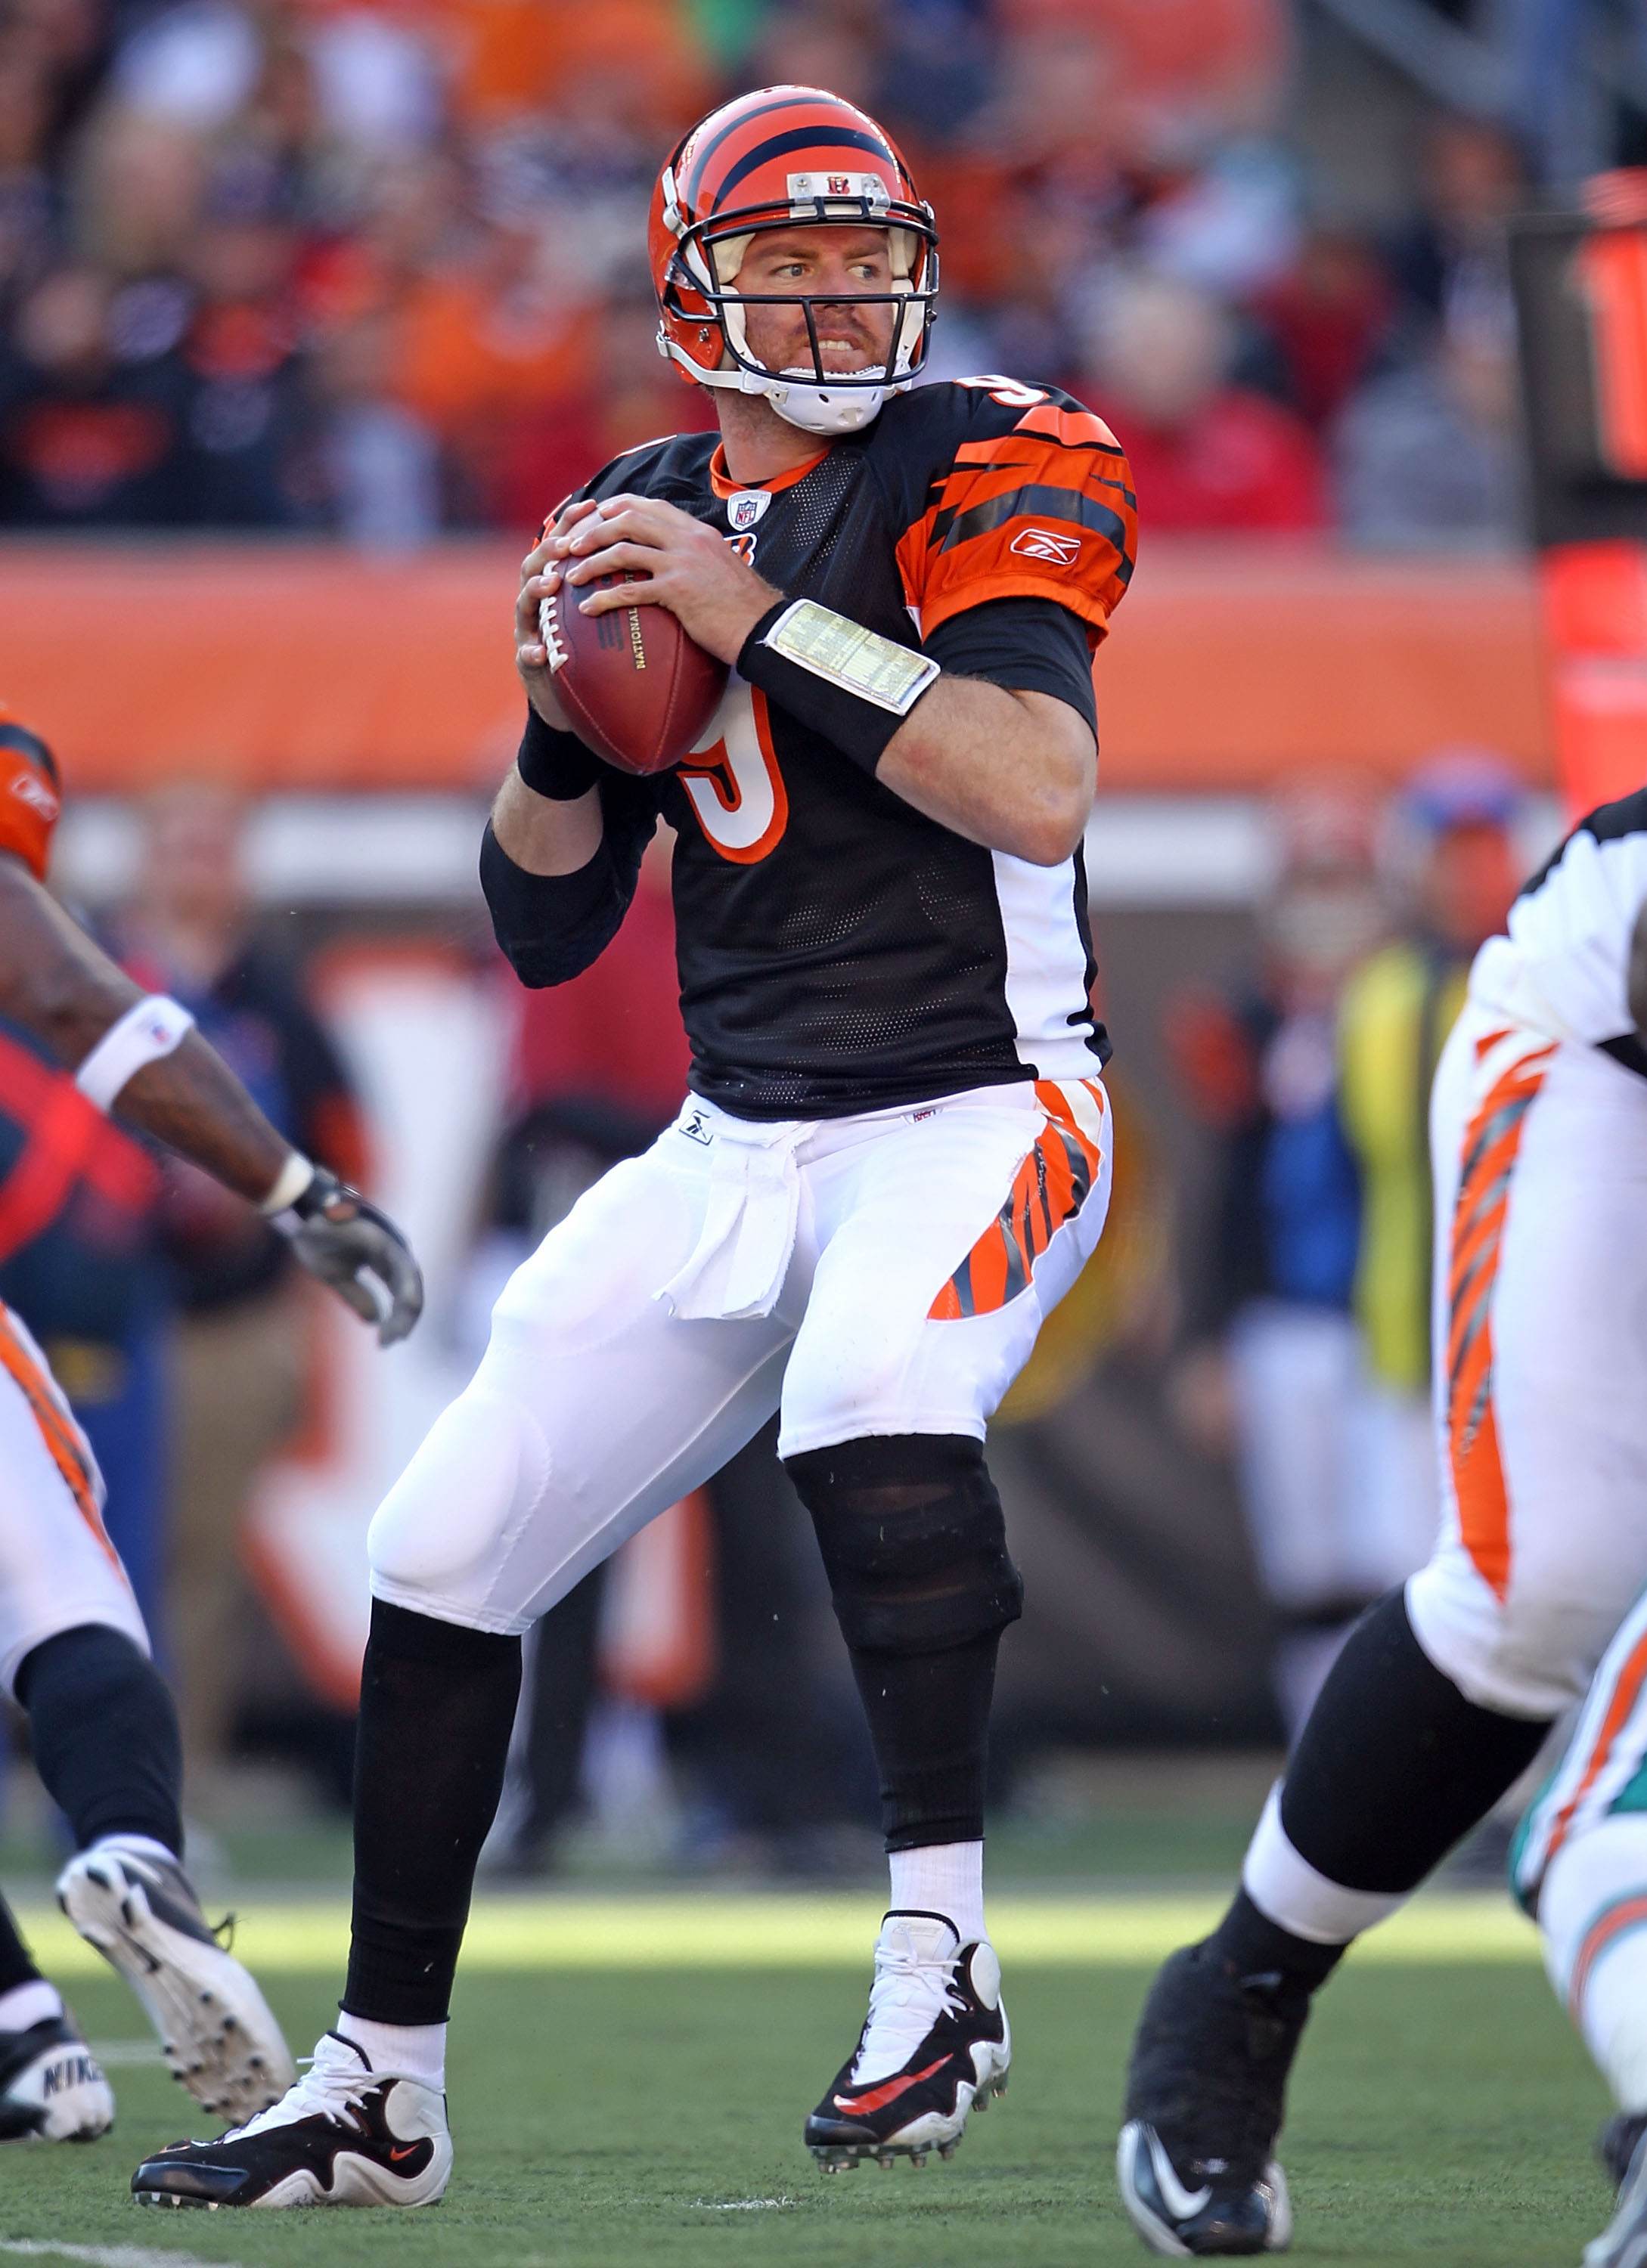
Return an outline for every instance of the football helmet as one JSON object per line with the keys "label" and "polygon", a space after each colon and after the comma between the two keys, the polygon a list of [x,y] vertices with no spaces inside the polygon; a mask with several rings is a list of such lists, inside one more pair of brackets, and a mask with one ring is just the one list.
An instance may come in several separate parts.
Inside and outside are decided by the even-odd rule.
{"label": "football helmet", "polygon": [[[890,138],[864,113],[825,91],[783,85],[742,96],[719,107],[691,130],[664,166],[652,203],[648,253],[661,314],[658,348],[689,382],[765,396],[786,420],[811,433],[831,434],[859,429],[874,419],[888,394],[906,390],[925,358],[938,284],[937,233],[933,217]],[[891,273],[890,291],[808,296],[740,293],[735,285],[750,239],[759,231],[817,223],[859,223],[888,229]],[[835,305],[890,305],[895,309],[889,364],[846,374],[824,369],[816,311]],[[772,372],[748,350],[744,309],[780,301],[802,308],[809,342],[811,366]]]}
{"label": "football helmet", "polygon": [[44,740],[4,704],[0,702],[0,850],[19,856],[37,880],[44,881],[49,861],[51,840],[62,806],[61,782],[55,759]]}

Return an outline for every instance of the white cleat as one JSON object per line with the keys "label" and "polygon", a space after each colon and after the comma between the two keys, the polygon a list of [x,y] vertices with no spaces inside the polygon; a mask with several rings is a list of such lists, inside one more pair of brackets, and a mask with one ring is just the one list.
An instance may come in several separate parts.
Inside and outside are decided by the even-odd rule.
{"label": "white cleat", "polygon": [[155,2206],[289,2209],[321,2206],[424,2206],[439,2203],[449,2179],[453,2155],[443,2093],[424,2081],[402,2074],[375,2073],[358,2045],[329,2031],[319,2043],[310,2067],[277,2104],[213,2142],[179,2142],[143,2162],[133,2176],[132,2189],[140,2202]]}
{"label": "white cleat", "polygon": [[35,2139],[55,2141],[89,2141],[107,2132],[114,2122],[114,2101],[111,2088],[71,2015],[65,2010],[62,2015],[47,2019],[19,2033],[0,2032],[0,2141]]}
{"label": "white cleat", "polygon": [[857,2047],[805,2125],[804,2142],[824,2173],[847,2170],[871,2158],[887,2169],[902,2155],[920,2169],[934,2148],[944,2160],[953,2156],[971,2111],[986,2111],[993,2096],[1005,2094],[1011,2059],[1011,2036],[1001,1997],[1000,1963],[987,1940],[962,1945],[952,1925],[940,1915],[895,1911],[887,1914],[877,1945],[869,2012]]}
{"label": "white cleat", "polygon": [[61,1907],[78,1931],[118,1970],[145,2008],[172,2073],[203,2109],[233,2120],[243,2120],[280,2099],[296,2075],[282,2032],[251,1974],[217,1940],[178,1862],[124,1848],[113,1837],[75,1856],[55,1885]]}

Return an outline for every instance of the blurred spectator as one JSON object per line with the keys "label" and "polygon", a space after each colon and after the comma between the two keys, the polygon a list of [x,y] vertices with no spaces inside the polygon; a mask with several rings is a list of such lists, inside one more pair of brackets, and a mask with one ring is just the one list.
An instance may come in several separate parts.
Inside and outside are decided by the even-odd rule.
{"label": "blurred spectator", "polygon": [[1112,276],[1094,311],[1086,370],[1075,389],[1112,423],[1129,453],[1148,527],[1156,532],[1259,528],[1295,530],[1318,527],[1328,516],[1326,486],[1316,442],[1301,418],[1282,406],[1225,382],[1236,343],[1232,321],[1217,300],[1193,285],[1140,269]]}
{"label": "blurred spectator", "polygon": [[[172,1371],[173,1442],[166,1616],[187,1764],[197,1800],[209,1803],[213,1777],[227,1756],[235,1697],[233,1631],[240,1589],[238,1528],[258,1469],[292,1430],[299,1414],[305,1380],[306,1335],[284,1242],[252,1206],[231,1196],[184,1160],[166,1160],[161,1225],[178,1314]],[[366,1180],[364,1135],[347,1075],[294,970],[248,933],[251,910],[241,860],[242,808],[226,790],[181,785],[155,797],[147,808],[144,862],[137,898],[121,924],[122,958],[138,983],[182,1001],[276,1125],[299,1146],[355,1183]]]}
{"label": "blurred spectator", "polygon": [[1196,1113],[1218,1141],[1218,1178],[1209,1270],[1200,1289],[1202,1343],[1179,1365],[1175,1395],[1181,1416],[1207,1448],[1236,1450],[1257,1572],[1278,1624],[1272,1677],[1289,1735],[1300,1725],[1352,1618],[1415,1565],[1410,1525],[1395,1522],[1365,1485],[1366,1381],[1359,1334],[1350,1313],[1360,1238],[1360,1178],[1338,1113],[1337,1011],[1345,980],[1377,939],[1385,917],[1372,858],[1375,806],[1367,792],[1347,783],[1301,786],[1274,807],[1281,869],[1259,917],[1264,955],[1259,984],[1231,1002],[1192,996],[1178,1004],[1168,1034],[1181,1081]]}
{"label": "blurred spectator", "polygon": [[617,455],[665,432],[716,430],[713,400],[707,389],[683,384],[676,370],[655,353],[656,311],[648,276],[631,268],[598,317],[582,383],[544,407],[523,408],[512,416],[494,421],[477,442],[473,458],[484,517],[491,524],[533,534],[562,498]]}
{"label": "blurred spectator", "polygon": [[1429,324],[1478,321],[1482,301],[1509,302],[1509,284],[1504,238],[1504,222],[1525,189],[1525,169],[1518,149],[1505,131],[1484,121],[1449,115],[1433,122],[1424,140],[1419,174],[1422,206],[1409,225],[1392,238],[1387,254],[1392,279],[1410,313]]}
{"label": "blurred spectator", "polygon": [[19,310],[9,350],[0,357],[0,519],[18,526],[166,525],[181,517],[186,450],[184,418],[188,381],[173,339],[159,351],[122,359],[111,337],[114,296],[107,273],[90,267],[63,267],[36,284]]}
{"label": "blurred spectator", "polygon": [[1521,879],[1513,833],[1524,805],[1519,784],[1501,760],[1480,752],[1439,756],[1418,772],[1395,806],[1393,849],[1407,903],[1404,930],[1365,961],[1346,987],[1340,1022],[1340,1114],[1361,1179],[1363,1219],[1353,1299],[1371,1378],[1371,1422],[1363,1445],[1369,1484],[1395,1531],[1405,1525],[1416,1565],[1429,1547],[1437,1517],[1436,1455],[1429,1396],[1433,1223],[1428,1136],[1429,1096],[1436,1064],[1462,1004],[1469,965],[1481,944],[1503,926]]}
{"label": "blurred spectator", "polygon": [[1506,308],[1490,298],[1446,323],[1434,349],[1415,363],[1370,380],[1344,408],[1333,436],[1340,519],[1348,536],[1367,545],[1407,548],[1418,545],[1509,545],[1521,532],[1521,490],[1514,403],[1513,336]]}
{"label": "blurred spectator", "polygon": [[1290,267],[1254,296],[1252,309],[1279,357],[1286,396],[1316,430],[1328,422],[1367,373],[1388,332],[1394,299],[1390,280],[1370,248],[1346,232],[1320,229],[1305,236]]}

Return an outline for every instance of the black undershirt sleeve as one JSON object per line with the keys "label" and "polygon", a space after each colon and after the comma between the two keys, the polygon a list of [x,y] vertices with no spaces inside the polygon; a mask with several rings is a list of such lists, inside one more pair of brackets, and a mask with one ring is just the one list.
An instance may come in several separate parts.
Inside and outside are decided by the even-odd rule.
{"label": "black undershirt sleeve", "polygon": [[523,985],[538,990],[565,982],[589,967],[615,936],[632,900],[642,858],[657,824],[660,788],[657,780],[632,778],[603,766],[599,786],[605,828],[600,847],[586,866],[561,876],[537,876],[514,864],[499,845],[489,821],[480,852],[480,878],[499,946]]}
{"label": "black undershirt sleeve", "polygon": [[1097,716],[1087,627],[1079,615],[1053,600],[1037,597],[1012,597],[990,600],[944,621],[923,643],[923,651],[953,674],[987,681],[1008,690],[1032,690],[1052,696],[1075,709],[1097,736]]}

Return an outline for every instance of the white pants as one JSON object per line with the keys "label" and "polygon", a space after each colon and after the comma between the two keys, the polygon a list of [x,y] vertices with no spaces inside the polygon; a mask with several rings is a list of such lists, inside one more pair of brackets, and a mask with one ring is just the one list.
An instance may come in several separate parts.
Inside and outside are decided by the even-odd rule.
{"label": "white pants", "polygon": [[1511,1856],[1511,1879],[1518,1898],[1538,1917],[1547,1973],[1624,2109],[1647,2110],[1647,1598],[1646,1594],[1634,1605],[1606,1652],[1560,1760],[1529,1808],[1519,1828]]}
{"label": "white pants", "polygon": [[1435,1412],[1443,1495],[1443,1528],[1434,1556],[1407,1587],[1409,1615],[1422,1648],[1473,1703],[1511,1714],[1552,1719],[1584,1692],[1605,1646],[1647,1580],[1647,1083],[1592,1048],[1547,1041],[1470,1005],[1449,1039],[1436,1078],[1430,1123],[1436,1183]]}
{"label": "white pants", "polygon": [[1327,1604],[1371,1600],[1405,1580],[1424,1560],[1434,1543],[1437,1513],[1432,1435],[1428,1408],[1368,1375],[1360,1333],[1350,1317],[1328,1308],[1268,1300],[1252,1302],[1237,1315],[1228,1341],[1240,1432],[1243,1493],[1259,1575],[1267,1597],[1283,1610],[1303,1613]]}
{"label": "white pants", "polygon": [[783,1456],[867,1436],[963,1433],[977,1438],[1030,1353],[1041,1322],[1089,1257],[1104,1223],[1112,1174],[1111,1114],[1097,1079],[982,1088],[910,1109],[824,1122],[751,1125],[694,1100],[646,1156],[618,1165],[589,1190],[511,1279],[495,1307],[490,1345],[473,1381],[441,1417],[378,1513],[369,1536],[373,1595],[440,1619],[499,1633],[521,1632],[646,1521],[713,1475],[780,1408]]}
{"label": "white pants", "polygon": [[102,1523],[103,1484],[94,1458],[38,1346],[18,1317],[0,1303],[0,1687],[10,1696],[22,1660],[46,1639],[82,1624],[106,1624],[122,1631],[147,1654],[150,1642],[136,1598]]}
{"label": "white pants", "polygon": [[[1619,1627],[1601,1660],[1559,1761],[1527,1810],[1518,1832],[1511,1857],[1510,1875],[1518,1897],[1530,1911],[1540,1908],[1542,1886],[1554,1861],[1571,1845],[1599,1831],[1611,1817],[1626,1816],[1647,1823],[1647,1596],[1644,1592]],[[1647,1875],[1637,1886],[1647,1903]]]}

